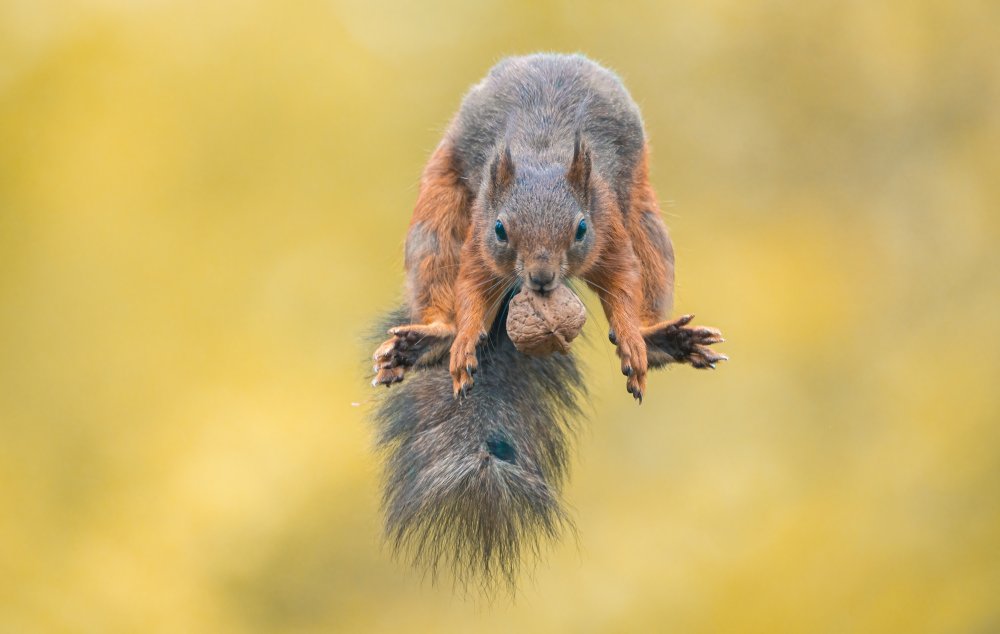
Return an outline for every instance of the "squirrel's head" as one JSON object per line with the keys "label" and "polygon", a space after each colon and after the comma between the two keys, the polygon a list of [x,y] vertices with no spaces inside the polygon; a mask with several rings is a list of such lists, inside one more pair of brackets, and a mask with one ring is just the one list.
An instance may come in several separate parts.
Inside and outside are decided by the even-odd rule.
{"label": "squirrel's head", "polygon": [[481,210],[476,230],[488,260],[498,275],[518,275],[524,286],[543,294],[552,290],[565,278],[579,273],[591,263],[596,233],[592,211],[591,154],[585,143],[578,138],[574,145],[573,159],[566,165],[537,165],[529,161],[515,163],[509,148],[502,148],[490,164],[480,196]]}

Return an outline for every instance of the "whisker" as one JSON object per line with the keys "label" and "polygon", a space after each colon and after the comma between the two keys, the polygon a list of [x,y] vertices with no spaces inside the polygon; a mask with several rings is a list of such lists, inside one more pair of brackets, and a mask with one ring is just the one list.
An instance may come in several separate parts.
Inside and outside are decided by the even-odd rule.
{"label": "whisker", "polygon": [[487,295],[503,284],[507,283],[510,274],[504,275],[494,279],[494,284],[491,285],[490,288],[483,292],[484,295]]}
{"label": "whisker", "polygon": [[500,282],[507,276],[500,276],[499,278],[495,277],[491,277],[472,286],[469,290],[476,290],[481,289],[487,286],[491,287],[482,293],[486,294],[495,286]]}
{"label": "whisker", "polygon": [[618,293],[604,287],[590,280],[586,280],[587,284],[611,296],[620,301],[625,301],[629,298]]}
{"label": "whisker", "polygon": [[[574,292],[578,296],[582,295],[581,294],[580,290],[577,286],[577,280],[567,280],[567,284]],[[591,319],[597,320],[597,314],[588,306],[586,302],[583,302],[585,310]],[[582,297],[581,300],[582,303]]]}

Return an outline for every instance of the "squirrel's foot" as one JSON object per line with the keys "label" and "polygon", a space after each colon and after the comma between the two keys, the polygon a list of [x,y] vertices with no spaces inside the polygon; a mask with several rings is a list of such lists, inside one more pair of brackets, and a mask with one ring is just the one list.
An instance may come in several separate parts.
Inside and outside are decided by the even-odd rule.
{"label": "squirrel's foot", "polygon": [[483,332],[476,336],[457,336],[451,348],[450,367],[450,372],[453,379],[453,390],[455,398],[466,396],[472,388],[474,381],[473,377],[478,369],[478,362],[476,351],[478,344],[485,340],[487,334]]}
{"label": "squirrel's foot", "polygon": [[710,368],[714,369],[717,362],[729,360],[726,355],[715,352],[709,346],[725,341],[718,329],[707,327],[687,327],[694,315],[685,315],[673,321],[661,323],[641,330],[647,346],[650,367],[656,368],[671,363],[688,363],[694,367],[701,369]]}
{"label": "squirrel's foot", "polygon": [[626,386],[627,391],[641,404],[646,387],[647,363],[646,345],[641,336],[637,332],[631,335],[617,335],[613,340],[617,346],[617,350],[621,363],[621,371],[627,377]]}
{"label": "squirrel's foot", "polygon": [[393,336],[378,347],[373,355],[375,377],[372,382],[372,386],[388,385],[402,381],[407,370],[415,365],[428,365],[442,359],[447,353],[454,338],[454,328],[439,321],[428,324],[413,324],[396,327],[387,331]]}

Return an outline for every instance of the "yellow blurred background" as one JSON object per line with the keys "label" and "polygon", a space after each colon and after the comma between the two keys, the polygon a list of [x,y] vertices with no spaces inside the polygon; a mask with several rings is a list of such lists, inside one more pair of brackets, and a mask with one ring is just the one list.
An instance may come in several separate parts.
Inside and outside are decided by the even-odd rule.
{"label": "yellow blurred background", "polygon": [[[0,22],[0,632],[1000,632],[1000,314],[1000,5],[994,2],[480,2],[1,0]],[[618,71],[642,108],[655,152],[652,172],[678,252],[678,310],[723,329],[732,361],[712,374],[681,368],[655,374],[641,408],[626,394],[600,318],[588,322],[589,343],[581,344],[594,400],[568,488],[580,535],[554,547],[523,581],[516,601],[475,599],[424,582],[380,547],[378,461],[373,454],[363,331],[401,296],[403,242],[421,168],[466,89],[502,56],[539,50],[582,51]]]}

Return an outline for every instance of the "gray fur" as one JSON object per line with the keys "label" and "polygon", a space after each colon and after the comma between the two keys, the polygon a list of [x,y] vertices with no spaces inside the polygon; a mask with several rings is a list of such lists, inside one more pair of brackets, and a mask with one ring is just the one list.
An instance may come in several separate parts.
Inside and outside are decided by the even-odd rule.
{"label": "gray fur", "polygon": [[[505,308],[493,325],[489,341],[478,349],[479,367],[471,393],[456,401],[446,359],[408,371],[405,381],[384,391],[375,411],[379,446],[385,456],[383,504],[387,539],[395,551],[436,576],[440,568],[450,568],[460,583],[479,579],[487,589],[504,580],[513,588],[521,562],[571,525],[561,499],[575,418],[581,414],[576,399],[585,390],[572,356],[528,357],[518,353],[505,333]],[[477,197],[478,220],[470,230],[480,232],[496,263],[510,269],[518,253],[529,260],[525,267],[568,267],[571,273],[593,243],[593,232],[576,242],[573,234],[582,217],[596,230],[603,219],[592,213],[588,182],[593,173],[612,186],[621,210],[628,209],[632,175],[645,149],[641,114],[617,76],[584,57],[542,54],[504,60],[467,94],[447,136],[454,151],[454,165],[468,191]],[[434,243],[418,223],[407,240],[408,266]],[[386,327],[409,322],[409,310],[403,309],[386,319]],[[499,241],[493,233],[498,219],[509,225],[509,241]]]}
{"label": "gray fur", "polygon": [[505,59],[492,68],[486,77],[469,91],[449,132],[457,151],[456,157],[461,172],[467,176],[470,191],[477,193],[499,146],[509,146],[517,166],[570,165],[575,142],[578,131],[593,153],[595,170],[614,187],[622,209],[626,209],[630,194],[631,176],[642,155],[645,139],[640,112],[619,78],[612,72],[581,55],[537,54]]}
{"label": "gray fur", "polygon": [[[568,462],[574,419],[581,414],[576,399],[585,389],[573,357],[558,354],[545,358],[530,358],[516,351],[503,328],[505,309],[495,323],[489,340],[479,349],[480,365],[474,390],[462,400],[453,399],[451,378],[445,363],[411,372],[404,382],[384,391],[376,408],[377,443],[385,457],[383,506],[387,539],[393,550],[436,578],[440,567],[450,568],[459,584],[478,580],[487,590],[504,581],[512,590],[523,558],[536,554],[543,545],[572,525],[560,498]],[[401,310],[385,321],[389,325],[407,313]]]}
{"label": "gray fur", "polygon": [[647,211],[642,214],[640,221],[642,227],[663,262],[668,263],[670,284],[665,287],[654,284],[646,288],[644,294],[651,311],[658,315],[668,315],[673,309],[673,294],[672,290],[674,254],[673,246],[663,222],[658,213]]}
{"label": "gray fur", "polygon": [[404,250],[405,265],[407,270],[413,270],[418,268],[420,264],[425,258],[430,257],[437,253],[440,247],[437,236],[432,229],[425,226],[423,222],[417,221],[411,227],[406,238]]}

